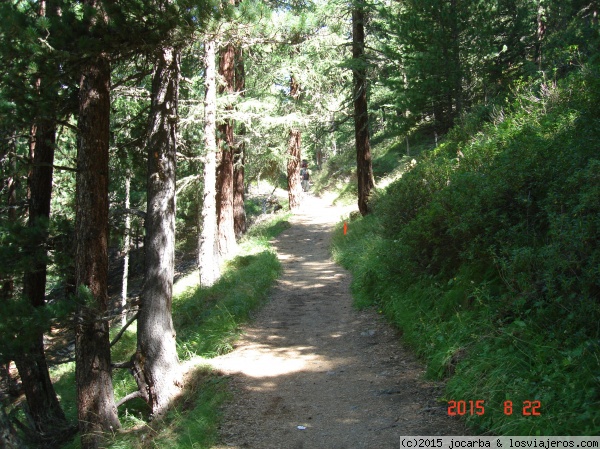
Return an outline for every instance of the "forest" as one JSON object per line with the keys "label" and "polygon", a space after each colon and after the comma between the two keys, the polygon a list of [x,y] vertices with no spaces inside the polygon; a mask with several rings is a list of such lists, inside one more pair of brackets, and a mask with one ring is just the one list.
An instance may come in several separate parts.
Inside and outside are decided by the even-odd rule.
{"label": "forest", "polygon": [[[544,412],[534,420],[508,414],[500,408],[481,417],[465,416],[474,432],[502,435],[600,435],[600,32],[598,0],[268,0],[9,0],[0,2],[0,392],[0,435],[6,448],[172,447],[177,432],[195,432],[196,448],[215,445],[219,406],[226,399],[222,380],[199,368],[193,378],[183,376],[182,363],[230,351],[240,326],[264,302],[281,269],[269,243],[302,201],[300,171],[303,159],[309,163],[313,193],[335,192],[340,203],[356,203],[359,211],[347,219],[348,235],[336,230],[332,250],[336,260],[352,272],[356,308],[375,308],[401,330],[403,338],[426,364],[428,377],[446,382],[444,400],[485,398],[495,403],[537,401]],[[275,188],[286,190],[286,200],[273,200]],[[178,288],[187,266],[197,270]]]}

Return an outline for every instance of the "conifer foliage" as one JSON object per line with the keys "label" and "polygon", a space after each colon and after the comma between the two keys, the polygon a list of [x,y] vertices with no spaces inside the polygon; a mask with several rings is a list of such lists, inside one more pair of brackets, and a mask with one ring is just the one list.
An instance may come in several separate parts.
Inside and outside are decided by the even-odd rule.
{"label": "conifer foliage", "polygon": [[[518,0],[468,1],[438,0],[359,1],[143,0],[9,0],[0,2],[0,288],[0,383],[10,395],[21,386],[27,403],[0,404],[0,429],[14,445],[57,447],[78,428],[84,449],[102,447],[107,436],[120,427],[132,398],[144,398],[149,420],[164,415],[183,386],[177,337],[172,315],[175,254],[197,249],[200,284],[205,289],[218,281],[222,261],[233,253],[247,229],[246,212],[262,208],[246,198],[267,182],[287,189],[290,210],[299,208],[303,199],[298,178],[300,161],[307,160],[312,174],[323,185],[341,184],[368,220],[383,223],[388,259],[425,277],[468,287],[476,299],[505,282],[525,302],[513,304],[532,316],[544,309],[559,317],[562,305],[552,302],[551,293],[560,290],[559,301],[590,300],[589,317],[596,313],[598,286],[591,273],[598,235],[591,214],[596,213],[593,151],[596,134],[580,120],[597,121],[597,96],[584,94],[598,88],[598,1]],[[578,207],[553,180],[558,174],[538,158],[540,140],[566,139],[560,128],[580,130],[591,146],[573,144],[578,156],[552,152],[558,170],[576,163],[566,183],[584,190]],[[437,146],[427,163],[408,161],[410,173],[390,187],[387,200],[374,195],[375,178],[394,170],[398,161]],[[50,369],[75,359],[76,408],[55,393]],[[131,274],[144,273],[143,286],[124,288],[124,302],[111,296],[123,254],[129,254]],[[510,147],[530,169],[526,176],[513,159],[504,159],[473,142],[480,132],[493,137],[498,147]],[[501,276],[477,290],[464,280],[475,262],[489,261],[479,280],[500,269]],[[136,343],[121,360],[113,360],[115,345],[137,319]],[[134,377],[115,401],[114,374],[125,367]],[[522,155],[514,144],[513,127],[531,143],[532,154]],[[540,120],[521,131],[521,118],[506,120],[511,110]],[[595,334],[582,339],[588,346],[573,349],[573,358],[591,353]],[[571,108],[552,123],[547,112],[556,104]],[[465,200],[464,191],[477,188],[478,205]],[[371,288],[382,268],[360,278]],[[519,312],[500,307],[502,323]],[[576,245],[560,232],[586,236]],[[75,351],[54,351],[55,340]],[[529,246],[512,247],[508,235]],[[564,322],[579,322],[574,311]],[[537,205],[535,195],[550,195]],[[580,86],[570,90],[567,79]],[[541,262],[547,271],[532,268]],[[494,162],[505,170],[490,169]]]}

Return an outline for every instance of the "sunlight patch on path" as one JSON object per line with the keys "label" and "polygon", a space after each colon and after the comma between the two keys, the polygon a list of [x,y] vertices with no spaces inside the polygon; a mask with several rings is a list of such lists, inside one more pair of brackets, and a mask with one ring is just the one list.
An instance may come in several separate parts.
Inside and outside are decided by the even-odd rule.
{"label": "sunlight patch on path", "polygon": [[[349,274],[331,260],[329,249],[332,228],[341,224],[355,206],[346,208],[328,206],[326,200],[308,197],[300,210],[290,220],[292,226],[272,241],[284,269],[270,294],[270,300],[253,323],[246,327],[234,351],[209,361],[215,368],[228,375],[233,399],[224,409],[224,420],[220,430],[221,443],[213,448],[293,449],[330,448],[375,449],[397,447],[399,435],[463,434],[451,425],[443,408],[437,407],[431,387],[420,379],[424,368],[398,346],[398,334],[374,311],[353,310]],[[439,409],[437,416],[425,411]]]}
{"label": "sunlight patch on path", "polygon": [[[206,361],[216,369],[228,375],[241,375],[256,379],[281,377],[299,373],[325,373],[333,371],[348,364],[348,360],[342,357],[320,354],[317,347],[304,344],[297,345],[281,337],[278,332],[291,326],[298,326],[305,306],[304,300],[309,299],[320,290],[336,282],[342,276],[334,263],[329,257],[326,235],[342,214],[342,210],[353,210],[356,206],[350,206],[344,209],[331,206],[325,201],[308,196],[302,206],[290,220],[294,226],[277,237],[272,242],[277,248],[277,255],[283,266],[283,274],[278,280],[273,295],[284,295],[290,297],[291,307],[297,307],[297,313],[291,322],[271,322],[264,329],[249,328],[240,345],[231,353]],[[301,251],[296,247],[287,248],[285,242],[301,242]],[[343,334],[332,330],[330,339],[337,339]],[[305,230],[302,236],[298,236],[298,226]],[[296,305],[295,298],[301,292],[302,297]]]}
{"label": "sunlight patch on path", "polygon": [[[234,357],[223,356],[210,362],[213,367],[228,374],[241,374],[254,378],[265,378],[283,376],[299,372],[324,372],[333,370],[346,362],[342,360],[332,360],[314,353],[314,347],[306,346],[289,346],[281,348],[275,348],[270,345],[256,343],[247,345],[237,350]],[[278,336],[273,336],[274,340]]]}

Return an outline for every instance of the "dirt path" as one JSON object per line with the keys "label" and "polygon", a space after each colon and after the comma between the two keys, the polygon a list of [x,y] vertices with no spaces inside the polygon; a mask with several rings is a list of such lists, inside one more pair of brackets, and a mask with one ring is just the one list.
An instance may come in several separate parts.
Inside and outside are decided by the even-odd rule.
{"label": "dirt path", "polygon": [[214,366],[232,377],[233,401],[226,406],[221,433],[222,444],[215,448],[319,449],[364,448],[397,448],[400,435],[464,435],[465,430],[459,421],[447,417],[445,407],[434,400],[440,394],[440,386],[422,379],[423,367],[400,343],[398,333],[373,311],[359,312],[352,308],[349,273],[331,261],[329,252],[330,230],[344,211],[318,198],[307,197],[301,212],[294,216],[291,227],[274,242],[285,271],[272,292],[270,302],[262,311],[230,354],[214,359]]}

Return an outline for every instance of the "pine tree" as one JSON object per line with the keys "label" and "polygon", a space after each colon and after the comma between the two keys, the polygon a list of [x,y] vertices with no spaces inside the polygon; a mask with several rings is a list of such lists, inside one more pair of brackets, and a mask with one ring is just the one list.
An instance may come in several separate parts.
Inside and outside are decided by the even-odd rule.
{"label": "pine tree", "polygon": [[[28,177],[28,225],[30,229],[35,229],[28,243],[31,261],[24,274],[23,287],[23,294],[34,308],[41,308],[45,306],[45,299],[47,260],[46,248],[50,213],[50,206],[55,138],[55,122],[53,117],[41,117],[33,124],[30,148],[30,158],[32,165]],[[69,436],[69,432],[65,432],[68,424],[53,387],[50,377],[44,349],[44,328],[38,325],[30,331],[24,350],[14,359],[26,394],[28,409],[41,444],[50,444]],[[40,80],[39,85],[40,90],[46,88]]]}
{"label": "pine tree", "polygon": [[[244,200],[245,196],[245,158],[246,144],[244,140],[245,130],[245,125],[243,122],[238,125],[238,132],[239,138],[235,145],[234,160],[234,199],[233,203],[234,213],[234,231],[236,239],[240,239],[246,231],[246,217]],[[245,96],[245,78],[244,51],[240,45],[236,46],[234,58],[235,60],[235,93],[242,98]]]}
{"label": "pine tree", "polygon": [[[219,157],[217,169],[217,219],[219,252],[222,258],[233,252],[236,246],[234,227],[234,147],[234,122],[230,115],[234,107],[229,103],[225,109],[225,117],[220,120],[217,129],[217,143],[219,150]],[[217,90],[219,94],[233,95],[235,87],[235,47],[230,41],[221,48],[219,56],[219,74],[222,79],[222,83]]]}
{"label": "pine tree", "polygon": [[204,59],[205,69],[205,106],[204,129],[205,151],[203,175],[203,196],[201,218],[198,248],[198,260],[200,279],[200,285],[207,287],[213,285],[219,276],[219,255],[217,241],[216,177],[216,157],[217,153],[216,134],[216,69],[215,65],[216,53],[214,40],[209,39],[204,43],[205,51]]}
{"label": "pine tree", "polygon": [[[300,173],[301,153],[301,132],[299,128],[294,127],[289,130],[287,167],[288,195],[290,210],[295,210],[300,207],[301,187]],[[298,101],[300,94],[300,86],[295,77],[291,74],[290,79],[290,96],[293,102]]]}
{"label": "pine tree", "polygon": [[154,416],[162,416],[183,383],[176,349],[175,332],[171,316],[175,247],[175,197],[177,112],[180,69],[180,50],[170,45],[165,45],[157,51],[152,87],[152,98],[147,146],[148,158],[148,194],[146,218],[146,272],[138,323],[138,350],[136,355],[138,371],[136,378],[139,388],[150,406]]}
{"label": "pine tree", "polygon": [[354,87],[353,92],[354,115],[358,185],[358,207],[362,215],[366,215],[369,211],[369,197],[374,185],[372,166],[372,159],[369,135],[369,120],[367,102],[367,70],[365,58],[365,31],[364,27],[366,18],[364,7],[361,3],[355,1],[352,11],[352,47]]}
{"label": "pine tree", "polygon": [[[56,117],[57,95],[55,83],[47,81],[54,75],[51,71],[53,65],[41,60],[40,65],[42,69],[46,69],[46,78],[38,77],[35,83],[35,88],[40,105],[36,119],[31,128],[30,145],[29,144],[31,165],[28,176],[28,227],[35,230],[28,244],[31,261],[24,274],[23,287],[23,294],[34,308],[45,307],[46,289],[47,253],[45,249],[47,244],[52,186],[54,156],[56,136]],[[24,349],[15,359],[27,400],[28,410],[33,421],[36,434],[42,444],[53,444],[69,437],[68,424],[53,387],[49,372],[44,349],[44,328],[40,326],[30,331],[30,336]],[[38,17],[46,18],[48,8],[54,10],[54,4],[41,1],[38,5]]]}
{"label": "pine tree", "polygon": [[[82,65],[79,97],[76,214],[76,277],[78,308],[76,320],[76,374],[78,413],[82,448],[93,449],[100,447],[104,432],[114,431],[120,427],[114,400],[109,333],[109,324],[107,316],[109,305],[107,290],[108,258],[108,209],[110,82],[110,56],[102,50],[91,54]],[[99,0],[86,0],[84,3],[92,14],[90,18],[90,31],[96,25],[102,25],[106,19]]]}

